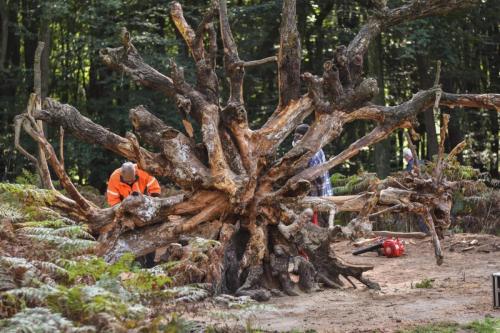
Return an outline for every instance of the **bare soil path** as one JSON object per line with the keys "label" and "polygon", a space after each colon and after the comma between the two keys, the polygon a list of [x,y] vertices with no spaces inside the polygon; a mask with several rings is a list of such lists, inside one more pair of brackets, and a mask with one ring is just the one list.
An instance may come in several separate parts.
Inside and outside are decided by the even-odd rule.
{"label": "bare soil path", "polygon": [[[325,290],[293,297],[274,298],[266,304],[275,309],[264,308],[250,314],[236,310],[222,310],[226,315],[231,313],[234,323],[225,322],[228,328],[237,323],[268,331],[313,330],[320,332],[393,332],[406,327],[434,322],[450,322],[465,323],[489,316],[500,317],[500,310],[493,308],[491,274],[500,271],[500,238],[488,235],[457,234],[446,238],[443,243],[445,258],[443,266],[436,266],[430,239],[412,240],[412,244],[407,244],[407,254],[399,258],[390,258],[380,257],[373,253],[368,253],[357,257],[350,255],[353,248],[347,241],[336,244],[336,251],[345,259],[352,262],[375,264],[375,269],[366,275],[381,285],[382,291],[373,291],[360,286],[356,290],[351,287],[341,290]],[[432,288],[424,289],[416,288],[415,284],[425,279],[433,279]],[[221,319],[210,319],[211,324],[222,324]],[[474,245],[472,249],[462,252],[466,248],[470,248],[471,241]],[[480,252],[486,248],[491,252]]]}

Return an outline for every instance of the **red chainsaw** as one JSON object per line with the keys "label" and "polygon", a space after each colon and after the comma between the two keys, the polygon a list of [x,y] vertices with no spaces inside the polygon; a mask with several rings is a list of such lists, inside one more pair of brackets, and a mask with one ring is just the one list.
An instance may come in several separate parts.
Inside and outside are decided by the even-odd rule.
{"label": "red chainsaw", "polygon": [[403,242],[398,239],[388,238],[380,241],[373,245],[357,250],[352,253],[353,255],[357,255],[373,251],[377,252],[381,255],[388,257],[398,257],[404,254],[405,248]]}

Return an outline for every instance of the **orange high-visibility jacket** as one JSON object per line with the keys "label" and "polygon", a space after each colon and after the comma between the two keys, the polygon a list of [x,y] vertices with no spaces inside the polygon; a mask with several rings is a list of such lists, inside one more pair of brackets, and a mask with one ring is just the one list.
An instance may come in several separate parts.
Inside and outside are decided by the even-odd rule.
{"label": "orange high-visibility jacket", "polygon": [[160,194],[161,190],[158,182],[155,177],[140,169],[135,164],[136,180],[131,186],[128,184],[122,181],[121,174],[121,168],[116,169],[111,175],[108,182],[108,186],[106,194],[108,205],[113,206],[119,203],[133,192],[139,192],[147,195]]}

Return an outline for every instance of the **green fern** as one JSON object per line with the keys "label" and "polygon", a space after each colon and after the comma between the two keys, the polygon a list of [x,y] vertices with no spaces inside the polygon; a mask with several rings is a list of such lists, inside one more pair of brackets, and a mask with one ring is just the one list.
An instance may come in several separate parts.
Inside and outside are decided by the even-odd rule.
{"label": "green fern", "polygon": [[210,296],[210,292],[203,288],[201,288],[196,285],[185,285],[187,286],[182,286],[165,289],[163,293],[170,296],[174,298],[176,302],[184,302],[188,303],[197,302],[205,299]]}
{"label": "green fern", "polygon": [[130,290],[136,291],[140,293],[143,292],[149,292],[154,290],[158,290],[164,287],[164,286],[172,283],[172,279],[165,274],[153,274],[145,270],[140,270],[134,273],[133,273],[131,277],[123,281],[123,285]]}
{"label": "green fern", "polygon": [[53,220],[31,221],[19,223],[16,223],[16,227],[23,228],[62,228],[68,226],[65,220],[59,219],[55,219],[57,220]]}
{"label": "green fern", "polygon": [[0,292],[16,288],[17,286],[14,280],[14,274],[11,273],[10,269],[1,265],[0,266]]}
{"label": "green fern", "polygon": [[7,203],[0,203],[0,218],[6,218],[11,220],[14,221],[22,220],[25,216],[25,214],[19,209]]}
{"label": "green fern", "polygon": [[45,305],[47,297],[51,295],[55,294],[56,290],[53,286],[45,285],[39,288],[29,287],[23,287],[6,291],[7,292],[2,293],[2,298],[6,297],[14,298],[17,302],[21,304],[25,304],[31,307]]}
{"label": "green fern", "polygon": [[49,274],[53,277],[57,279],[67,279],[69,276],[69,272],[65,269],[53,263],[44,261],[35,260],[31,262],[33,263],[32,264],[41,271],[45,272]]}
{"label": "green fern", "polygon": [[53,235],[71,238],[73,239],[78,238],[84,239],[91,240],[95,241],[95,239],[88,231],[88,227],[85,225],[75,225],[73,226],[69,226],[57,229],[52,232]]}
{"label": "green fern", "polygon": [[40,178],[38,174],[37,173],[33,173],[23,168],[20,175],[18,175],[15,179],[15,183],[23,185],[32,185],[36,186],[40,184]]}
{"label": "green fern", "polygon": [[334,174],[336,177],[331,176],[334,181],[332,183],[333,188],[332,189],[334,195],[342,195],[355,194],[367,190],[370,185],[376,178],[375,174],[368,173],[361,175],[355,175],[347,177],[342,178],[338,176],[340,174]]}
{"label": "green fern", "polygon": [[189,244],[190,246],[192,251],[198,251],[205,252],[211,248],[217,247],[221,245],[218,241],[212,239],[208,239],[200,237],[195,237],[189,240]]}
{"label": "green fern", "polygon": [[51,190],[40,189],[32,185],[28,185],[7,183],[0,183],[0,193],[7,194],[14,198],[27,203],[45,205],[54,202],[55,198],[55,192]]}
{"label": "green fern", "polygon": [[52,312],[46,308],[30,308],[18,313],[11,318],[1,321],[0,322],[0,330],[4,333],[36,332],[39,333],[87,333],[96,332],[95,328],[91,326],[87,326],[75,327],[73,323],[68,320],[57,313]]}
{"label": "green fern", "polygon": [[107,278],[111,277],[114,278],[125,272],[131,272],[136,271],[140,268],[134,262],[135,258],[133,254],[127,253],[121,257],[118,261],[112,264],[106,263],[103,258],[92,256],[87,257],[81,260],[76,261],[72,260],[60,260],[56,262],[67,270],[71,281],[81,278],[86,278],[91,277],[95,282],[103,278]]}
{"label": "green fern", "polygon": [[330,180],[332,186],[335,187],[345,186],[347,184],[348,180],[346,176],[342,174],[338,173],[335,173],[331,175]]}
{"label": "green fern", "polygon": [[92,318],[96,314],[104,312],[112,315],[117,318],[136,318],[145,316],[145,309],[137,305],[129,303],[121,299],[118,295],[98,286],[90,286],[79,285],[69,288],[59,286],[57,291],[47,296],[47,305],[54,311],[59,312],[71,319],[76,320],[81,322],[85,322]]}
{"label": "green fern", "polygon": [[55,285],[54,279],[61,279],[66,280],[70,274],[65,269],[49,262],[35,260],[29,261],[23,258],[11,257],[2,256],[4,257],[0,257],[0,267],[9,272],[16,272],[17,279],[21,281],[21,286],[26,287],[38,286],[42,283]]}
{"label": "green fern", "polygon": [[57,236],[50,234],[25,234],[28,238],[47,243],[57,247],[61,251],[66,254],[76,254],[81,253],[93,251],[98,242],[94,241],[85,239],[73,239],[65,237]]}
{"label": "green fern", "polygon": [[205,327],[194,321],[185,319],[180,317],[174,313],[171,318],[170,322],[162,325],[155,324],[150,327],[150,331],[174,332],[205,332]]}
{"label": "green fern", "polygon": [[[38,227],[24,227],[17,230],[18,232],[29,235],[50,236],[56,236],[74,239],[80,238],[94,241],[95,239],[92,235],[88,233],[88,229],[86,226],[78,225],[72,226],[64,226],[56,229],[52,228]],[[51,226],[59,224],[55,223]]]}

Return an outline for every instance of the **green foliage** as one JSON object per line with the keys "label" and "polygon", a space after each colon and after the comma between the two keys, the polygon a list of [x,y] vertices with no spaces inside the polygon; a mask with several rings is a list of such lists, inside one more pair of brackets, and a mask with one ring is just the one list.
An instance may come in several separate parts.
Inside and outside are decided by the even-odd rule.
{"label": "green foliage", "polygon": [[178,302],[184,302],[188,303],[197,302],[205,299],[210,296],[210,292],[205,288],[203,288],[197,285],[184,285],[186,286],[181,286],[165,289],[162,293],[167,296],[173,298]]}
{"label": "green foliage", "polygon": [[25,216],[23,212],[10,204],[6,203],[0,203],[0,218],[6,218],[14,221],[17,220],[21,220]]}
{"label": "green foliage", "polygon": [[500,319],[496,318],[487,318],[483,321],[475,321],[465,326],[468,329],[470,329],[477,333],[496,333],[500,332]]}
{"label": "green foliage", "polygon": [[35,286],[39,286],[42,282],[54,284],[53,279],[65,279],[69,276],[67,271],[63,268],[50,262],[35,260],[29,261],[23,258],[0,256],[0,267],[10,272],[15,273],[16,277],[20,282],[22,287]]}
{"label": "green foliage", "polygon": [[367,190],[370,185],[376,180],[376,176],[371,173],[364,173],[360,175],[355,175],[347,177],[339,173],[335,173],[329,178],[332,184],[332,188],[334,195],[342,195],[355,194]]}
{"label": "green foliage", "polygon": [[15,300],[15,303],[23,307],[26,305],[29,306],[38,306],[45,305],[46,298],[57,290],[53,287],[48,285],[44,285],[40,287],[23,287],[6,291],[2,295],[2,304],[4,301],[4,299],[11,300]]}
{"label": "green foliage", "polygon": [[51,236],[58,236],[72,239],[81,238],[89,240],[95,240],[93,236],[88,233],[88,228],[84,225],[64,226],[57,228],[53,228],[54,225],[58,225],[57,221],[56,223],[51,224],[51,227],[24,227],[16,230],[20,233],[28,235]]}
{"label": "green foliage", "polygon": [[[19,223],[16,224],[16,227],[23,228],[45,228],[43,229],[51,228],[55,229],[67,227],[66,221],[61,219],[57,219],[55,220],[30,221]],[[20,230],[22,229],[17,229]]]}
{"label": "green foliage", "polygon": [[123,292],[113,281],[120,281],[122,286],[135,293],[145,293],[159,290],[167,285],[172,283],[172,279],[161,269],[157,265],[156,269],[140,269],[136,263],[132,254],[126,254],[119,260],[113,264],[106,263],[102,258],[94,257],[89,257],[78,261],[74,261],[62,259],[59,263],[67,268],[70,281],[97,281],[99,285],[103,284],[111,287],[116,292]]}
{"label": "green foliage", "polygon": [[179,316],[174,313],[170,320],[167,324],[160,325],[156,325],[157,332],[176,333],[187,333],[195,331],[199,328],[195,322],[187,320]]}
{"label": "green foliage", "polygon": [[421,326],[415,327],[410,329],[398,331],[398,332],[403,333],[448,333],[463,332],[486,333],[495,333],[500,331],[500,319],[494,318],[485,318],[484,320],[474,321],[468,324],[464,325],[460,325],[456,323],[437,323]]}
{"label": "green foliage", "polygon": [[53,191],[36,188],[34,185],[20,184],[4,183],[0,183],[0,195],[6,200],[12,201],[19,200],[26,204],[37,205],[45,205],[54,201],[55,197]]}
{"label": "green foliage", "polygon": [[[444,173],[447,179],[451,181],[470,180],[478,178],[480,174],[479,170],[467,165],[462,164],[457,161],[456,157],[449,158],[449,159],[444,170]],[[423,168],[426,172],[431,173],[435,169],[437,156],[433,156],[433,161],[428,163],[424,164]]]}
{"label": "green foliage", "polygon": [[40,183],[40,179],[39,175],[23,168],[20,175],[19,175],[15,178],[15,182],[16,184],[25,185],[30,185],[39,186],[41,182]]}
{"label": "green foliage", "polygon": [[77,279],[88,278],[92,278],[95,282],[103,278],[115,278],[122,273],[137,271],[138,267],[134,262],[135,259],[133,254],[127,253],[121,257],[118,261],[113,264],[106,263],[103,258],[92,256],[77,261],[67,260],[60,260],[59,262],[68,272],[69,278],[72,282]]}
{"label": "green foliage", "polygon": [[79,321],[87,321],[94,315],[101,312],[105,312],[111,314],[116,317],[123,317],[127,314],[128,306],[116,295],[96,286],[88,286],[78,285],[69,289],[60,285],[56,291],[47,296],[47,304],[53,311],[58,312],[71,319]]}
{"label": "green foliage", "polygon": [[419,326],[408,330],[404,330],[398,332],[402,333],[455,333],[459,329],[459,325],[455,323],[438,323],[434,324],[431,324],[423,326]]}
{"label": "green foliage", "polygon": [[[97,242],[95,241],[84,239],[75,239],[53,235],[49,233],[50,234],[26,234],[26,238],[27,237],[31,239],[49,244],[56,247],[63,254],[78,254],[93,251],[96,246],[97,246]],[[38,228],[41,229],[49,229],[47,228]]]}
{"label": "green foliage", "polygon": [[47,214],[43,210],[55,200],[55,193],[49,190],[39,189],[33,185],[25,184],[18,184],[4,183],[0,182],[0,217],[8,217],[15,221],[26,218],[37,219],[42,216]]}
{"label": "green foliage", "polygon": [[421,281],[416,283],[415,286],[416,288],[423,289],[429,289],[433,288],[433,285],[434,279],[432,279],[426,278]]}
{"label": "green foliage", "polygon": [[131,277],[124,280],[123,285],[129,289],[139,293],[148,292],[161,289],[165,286],[172,283],[172,279],[168,276],[164,274],[153,274],[147,271],[143,270],[139,270],[131,275]]}
{"label": "green foliage", "polygon": [[46,308],[30,308],[18,313],[11,318],[1,321],[0,322],[0,330],[4,333],[19,333],[23,332],[50,333],[88,333],[95,332],[95,328],[88,326],[76,327],[72,322],[63,317],[59,313],[55,313]]}

